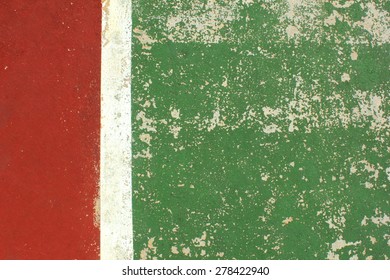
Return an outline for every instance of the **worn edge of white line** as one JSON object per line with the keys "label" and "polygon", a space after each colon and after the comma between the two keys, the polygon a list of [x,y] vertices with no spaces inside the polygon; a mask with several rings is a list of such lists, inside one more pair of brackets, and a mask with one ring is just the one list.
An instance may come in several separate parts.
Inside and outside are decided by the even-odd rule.
{"label": "worn edge of white line", "polygon": [[132,136],[131,119],[131,34],[132,30],[131,13],[131,1],[125,0],[103,0],[102,5],[102,35],[101,46],[102,50],[101,73],[101,126],[100,171],[100,258],[108,260],[133,259],[132,198],[131,159],[131,140]]}

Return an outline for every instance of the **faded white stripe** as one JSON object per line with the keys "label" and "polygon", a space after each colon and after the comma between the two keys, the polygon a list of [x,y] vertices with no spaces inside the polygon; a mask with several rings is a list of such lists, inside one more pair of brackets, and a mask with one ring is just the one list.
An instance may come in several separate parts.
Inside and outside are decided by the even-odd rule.
{"label": "faded white stripe", "polygon": [[103,4],[102,35],[102,58],[101,81],[101,139],[100,172],[101,236],[100,247],[101,259],[133,259],[132,207],[131,168],[131,89],[130,85],[131,69],[131,33],[132,29],[131,18],[131,0],[105,0]]}

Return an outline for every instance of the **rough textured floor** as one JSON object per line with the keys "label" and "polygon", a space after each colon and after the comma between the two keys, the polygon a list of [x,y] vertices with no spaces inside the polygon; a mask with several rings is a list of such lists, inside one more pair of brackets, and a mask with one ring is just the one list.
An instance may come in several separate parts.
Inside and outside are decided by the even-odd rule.
{"label": "rough textured floor", "polygon": [[133,142],[133,182],[134,258],[145,259],[386,259],[390,257],[390,228],[389,89],[390,1],[227,0],[169,0],[139,1],[133,3],[133,57],[132,62]]}
{"label": "rough textured floor", "polygon": [[[98,259],[100,243],[98,210],[99,178],[100,101],[101,5],[99,1],[91,0],[8,0],[0,2],[0,260],[41,259]],[[14,278],[9,275],[2,279]]]}

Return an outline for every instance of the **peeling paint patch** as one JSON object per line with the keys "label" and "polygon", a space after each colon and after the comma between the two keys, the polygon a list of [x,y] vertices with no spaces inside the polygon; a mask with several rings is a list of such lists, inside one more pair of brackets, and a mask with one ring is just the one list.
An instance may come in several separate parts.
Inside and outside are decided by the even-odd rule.
{"label": "peeling paint patch", "polygon": [[[272,0],[194,1],[136,1],[133,18],[135,25],[153,40],[147,50],[137,34],[133,34],[133,94],[132,98],[134,207],[140,213],[134,220],[134,242],[137,253],[146,249],[149,236],[155,236],[154,244],[159,253],[148,252],[148,258],[170,259],[386,259],[390,254],[388,250],[389,210],[388,198],[390,174],[388,145],[390,138],[389,96],[388,15],[384,1],[346,1]],[[297,234],[306,237],[297,240]]]}

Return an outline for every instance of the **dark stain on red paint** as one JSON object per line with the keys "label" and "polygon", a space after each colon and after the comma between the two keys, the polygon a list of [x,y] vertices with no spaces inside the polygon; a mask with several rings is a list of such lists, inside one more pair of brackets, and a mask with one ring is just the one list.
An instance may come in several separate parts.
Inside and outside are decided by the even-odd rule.
{"label": "dark stain on red paint", "polygon": [[97,259],[99,255],[99,229],[94,226],[94,200],[98,193],[99,163],[100,95],[100,56],[101,2],[93,0],[75,0],[71,1],[53,0],[38,1],[10,0],[0,2],[0,259]]}

